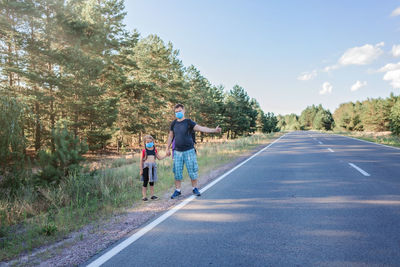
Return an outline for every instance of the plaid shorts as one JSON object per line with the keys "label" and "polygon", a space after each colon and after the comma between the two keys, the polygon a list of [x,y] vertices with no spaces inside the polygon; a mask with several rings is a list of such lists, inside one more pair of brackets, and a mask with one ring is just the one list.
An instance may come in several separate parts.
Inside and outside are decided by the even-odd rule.
{"label": "plaid shorts", "polygon": [[183,173],[184,163],[186,166],[186,168],[188,172],[189,176],[192,180],[196,180],[198,176],[198,169],[197,158],[196,154],[195,149],[189,149],[191,150],[183,151],[178,151],[174,150],[173,167],[173,171],[175,175],[175,180],[182,180],[183,178]]}

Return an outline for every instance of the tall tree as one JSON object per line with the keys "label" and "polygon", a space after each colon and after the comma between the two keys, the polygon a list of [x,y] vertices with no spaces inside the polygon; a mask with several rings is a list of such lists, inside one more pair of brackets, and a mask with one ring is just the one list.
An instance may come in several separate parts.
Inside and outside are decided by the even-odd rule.
{"label": "tall tree", "polygon": [[235,85],[226,97],[225,104],[225,123],[229,130],[227,134],[229,138],[235,138],[239,135],[242,135],[250,132],[251,120],[251,116],[253,115],[253,111],[250,103],[250,99],[243,87],[238,86],[240,85]]}
{"label": "tall tree", "polygon": [[391,130],[393,134],[400,135],[400,99],[397,99],[397,100],[394,104],[391,109],[390,117],[390,130]]}
{"label": "tall tree", "polygon": [[390,124],[389,117],[391,108],[388,101],[380,98],[378,99],[369,99],[362,102],[363,108],[361,118],[364,128],[364,130],[369,131],[385,131],[389,130],[389,122]]}
{"label": "tall tree", "polygon": [[184,70],[182,62],[178,59],[179,51],[174,49],[171,43],[165,44],[160,37],[154,35],[151,35],[139,41],[134,50],[134,60],[138,66],[137,70],[133,70],[133,74],[139,86],[137,87],[142,91],[138,100],[141,104],[140,108],[133,115],[136,119],[137,123],[137,127],[133,128],[133,133],[138,133],[140,142],[140,134],[144,132],[152,133],[153,135],[166,136],[169,123],[173,118],[171,112],[173,105],[179,102],[186,102],[187,96],[187,91],[184,76]]}

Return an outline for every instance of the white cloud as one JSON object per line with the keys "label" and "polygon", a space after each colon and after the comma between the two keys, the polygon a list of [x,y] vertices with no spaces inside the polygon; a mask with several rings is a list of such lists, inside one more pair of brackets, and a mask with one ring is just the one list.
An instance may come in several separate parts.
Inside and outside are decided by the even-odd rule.
{"label": "white cloud", "polygon": [[391,63],[387,64],[383,67],[378,70],[378,72],[386,72],[394,70],[400,69],[400,62],[396,63]]}
{"label": "white cloud", "polygon": [[296,78],[299,80],[303,81],[307,81],[312,79],[316,77],[317,76],[317,72],[318,71],[314,70],[311,72],[304,72]]}
{"label": "white cloud", "polygon": [[339,65],[335,64],[337,65],[328,66],[324,68],[325,73],[326,72],[330,72],[328,71],[334,70],[339,68]]}
{"label": "white cloud", "polygon": [[363,46],[358,47],[354,47],[346,50],[342,56],[339,59],[337,64],[325,67],[324,70],[326,72],[332,71],[344,66],[351,65],[366,65],[371,63],[379,57],[384,52],[380,47],[384,46],[384,42],[381,42],[375,45],[367,44]]}
{"label": "white cloud", "polygon": [[400,89],[400,69],[395,70],[391,71],[388,72],[384,75],[383,80],[390,81],[391,86],[395,89]]}
{"label": "white cloud", "polygon": [[328,82],[324,82],[322,86],[322,90],[318,93],[322,95],[329,94],[332,92],[332,88],[333,88],[331,84]]}
{"label": "white cloud", "polygon": [[378,58],[383,52],[381,48],[380,47],[385,45],[382,41],[381,43],[379,43],[374,46],[370,44],[366,44],[366,45],[360,47],[356,47],[348,49],[341,57],[339,60],[339,64],[344,66],[349,65],[365,65],[370,63]]}
{"label": "white cloud", "polygon": [[391,16],[396,16],[400,15],[400,7],[396,8],[396,9],[392,11]]}
{"label": "white cloud", "polygon": [[392,50],[391,52],[394,57],[399,57],[400,55],[400,45],[393,45]]}
{"label": "white cloud", "polygon": [[351,90],[352,91],[356,91],[363,87],[367,85],[367,82],[366,81],[362,82],[360,81],[356,81],[356,83],[352,85]]}
{"label": "white cloud", "polygon": [[391,86],[395,89],[399,89],[400,87],[400,62],[396,63],[390,63],[386,65],[378,70],[380,72],[386,72],[384,75],[383,80],[388,81],[390,82]]}

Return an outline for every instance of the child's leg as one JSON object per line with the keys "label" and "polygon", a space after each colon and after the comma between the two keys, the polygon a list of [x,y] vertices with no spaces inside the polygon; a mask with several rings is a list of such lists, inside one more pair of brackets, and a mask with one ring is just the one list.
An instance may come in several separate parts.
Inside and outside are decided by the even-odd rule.
{"label": "child's leg", "polygon": [[143,186],[142,189],[142,195],[143,199],[147,197],[147,187]]}
{"label": "child's leg", "polygon": [[147,195],[147,186],[149,181],[149,177],[148,168],[144,168],[143,171],[143,180],[142,193],[143,199],[145,199]]}
{"label": "child's leg", "polygon": [[151,196],[154,196],[154,182],[150,182],[149,185],[150,183],[150,190]]}

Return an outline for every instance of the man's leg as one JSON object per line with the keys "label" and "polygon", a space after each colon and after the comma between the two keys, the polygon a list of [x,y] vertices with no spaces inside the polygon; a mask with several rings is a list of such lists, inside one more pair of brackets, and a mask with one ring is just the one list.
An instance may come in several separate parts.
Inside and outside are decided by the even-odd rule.
{"label": "man's leg", "polygon": [[176,188],[174,192],[171,197],[171,199],[172,199],[180,195],[182,193],[180,192],[181,186],[181,181],[183,177],[183,167],[184,165],[183,152],[180,152],[175,150],[174,153],[173,165],[173,169],[175,180],[175,186]]}
{"label": "man's leg", "polygon": [[194,149],[190,150],[185,153],[184,161],[186,165],[186,167],[188,171],[189,177],[190,177],[193,188],[193,193],[198,196],[200,196],[200,192],[199,192],[197,187],[198,185],[197,179],[198,177],[198,168],[197,157],[196,153]]}
{"label": "man's leg", "polygon": [[175,180],[175,185],[176,189],[179,189],[180,191],[181,185],[181,180]]}

